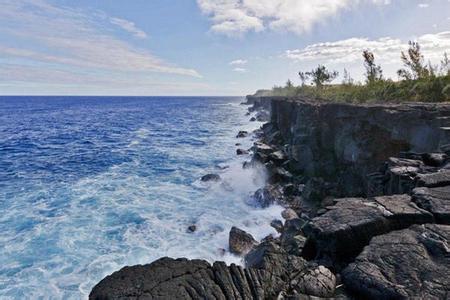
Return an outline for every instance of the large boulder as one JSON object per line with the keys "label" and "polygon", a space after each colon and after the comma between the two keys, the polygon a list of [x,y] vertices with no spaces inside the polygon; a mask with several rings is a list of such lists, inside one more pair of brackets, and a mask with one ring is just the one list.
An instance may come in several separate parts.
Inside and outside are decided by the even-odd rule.
{"label": "large boulder", "polygon": [[244,255],[248,253],[251,249],[257,245],[258,243],[253,237],[252,235],[236,227],[232,227],[229,234],[229,244],[230,252],[234,254],[240,255]]}
{"label": "large boulder", "polygon": [[418,175],[418,181],[417,185],[420,187],[440,187],[450,185],[450,170],[441,170],[443,171],[432,173],[426,174],[422,174]]}
{"label": "large boulder", "polygon": [[217,262],[212,265],[202,260],[194,260],[163,258],[148,265],[141,265],[130,267],[126,267],[104,279],[94,287],[89,296],[90,300],[121,299],[221,299],[259,299],[274,298],[284,287],[284,282],[265,271],[252,269],[244,269],[233,264],[228,267],[224,262]]}
{"label": "large boulder", "polygon": [[330,263],[338,267],[340,263],[350,260],[360,253],[364,246],[368,244],[372,237],[398,229],[406,228],[414,224],[433,223],[433,216],[429,212],[419,208],[416,204],[411,201],[411,197],[407,195],[396,195],[392,196],[377,197],[373,199],[351,198],[337,199],[334,206],[328,207],[328,211],[322,215],[313,219],[302,229],[309,238],[305,249],[309,256],[325,259]]}
{"label": "large boulder", "polygon": [[406,229],[375,237],[359,256],[342,272],[343,280],[347,288],[356,294],[360,299],[448,299],[450,292],[450,226],[429,224],[427,225],[416,225]]}
{"label": "large boulder", "polygon": [[205,175],[201,177],[201,181],[206,182],[212,182],[210,181],[215,182],[220,181],[221,178],[220,175],[216,174],[209,174]]}
{"label": "large boulder", "polygon": [[261,188],[256,191],[251,199],[254,204],[263,208],[269,207],[270,205],[283,202],[284,198],[284,195],[281,187],[277,185],[267,185],[263,188]]}
{"label": "large boulder", "polygon": [[412,197],[414,202],[420,207],[430,212],[434,215],[436,222],[442,224],[450,224],[450,185],[445,187],[441,187],[431,188],[422,187],[414,189]]}

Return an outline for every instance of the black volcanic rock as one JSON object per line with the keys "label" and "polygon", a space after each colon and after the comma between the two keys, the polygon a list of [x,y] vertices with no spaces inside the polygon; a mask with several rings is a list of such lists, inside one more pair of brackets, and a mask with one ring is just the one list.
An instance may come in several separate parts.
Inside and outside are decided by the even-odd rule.
{"label": "black volcanic rock", "polygon": [[450,185],[450,170],[441,170],[443,171],[432,173],[426,174],[422,174],[418,175],[418,180],[417,185],[420,187],[440,187]]}
{"label": "black volcanic rock", "polygon": [[237,149],[236,152],[237,155],[246,155],[250,153],[246,150],[242,149]]}
{"label": "black volcanic rock", "polygon": [[244,255],[248,253],[252,248],[258,244],[258,242],[254,239],[252,235],[236,227],[232,227],[229,234],[229,248],[231,253],[239,255]]}
{"label": "black volcanic rock", "polygon": [[426,154],[422,154],[422,159],[425,164],[429,166],[435,167],[439,167],[442,166],[445,162],[447,158],[447,155],[443,153],[424,153]]}
{"label": "black volcanic rock", "polygon": [[239,131],[236,137],[239,138],[243,138],[248,136],[248,132],[246,131]]}
{"label": "black volcanic rock", "polygon": [[377,197],[373,199],[354,198],[336,199],[337,203],[334,206],[328,207],[328,211],[324,214],[315,218],[302,229],[309,238],[306,247],[314,250],[319,258],[329,259],[338,266],[340,262],[344,262],[356,256],[369,241],[375,236],[383,234],[398,229],[406,228],[414,224],[433,223],[433,216],[428,212],[419,208],[416,204],[411,201],[411,197],[407,195],[396,195],[392,196]]}
{"label": "black volcanic rock", "polygon": [[414,202],[420,207],[430,212],[434,215],[436,222],[442,224],[450,224],[450,185],[445,187],[441,187],[431,188],[422,187],[414,189],[412,197]]}
{"label": "black volcanic rock", "polygon": [[209,174],[205,175],[201,177],[201,181],[205,182],[216,181],[214,182],[220,181],[221,177],[217,174]]}
{"label": "black volcanic rock", "polygon": [[162,300],[171,299],[257,299],[273,298],[284,287],[284,283],[267,272],[253,269],[244,269],[233,264],[228,267],[224,262],[217,262],[212,265],[202,260],[194,260],[163,258],[148,265],[141,265],[130,267],[126,267],[104,279],[94,287],[89,296],[90,300],[123,299],[158,299]]}
{"label": "black volcanic rock", "polygon": [[345,269],[342,274],[346,288],[355,293],[359,298],[366,299],[448,299],[450,292],[450,226],[430,224],[426,225],[416,225],[406,229],[375,237],[354,262]]}

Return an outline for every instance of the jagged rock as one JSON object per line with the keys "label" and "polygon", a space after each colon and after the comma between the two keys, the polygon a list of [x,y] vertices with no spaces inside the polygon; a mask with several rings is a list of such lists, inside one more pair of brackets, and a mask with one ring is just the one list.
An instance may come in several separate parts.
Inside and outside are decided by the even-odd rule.
{"label": "jagged rock", "polygon": [[406,229],[375,237],[354,262],[345,269],[342,274],[345,285],[358,296],[365,299],[448,299],[450,290],[450,226],[429,224],[427,225],[416,225]]}
{"label": "jagged rock", "polygon": [[311,201],[320,202],[327,196],[326,187],[326,182],[321,178],[310,178],[312,179],[308,180],[304,188],[302,195],[305,199],[307,199]]}
{"label": "jagged rock", "polygon": [[288,208],[286,209],[281,213],[282,217],[286,220],[296,219],[298,218],[298,214],[292,209]]}
{"label": "jagged rock", "polygon": [[442,170],[444,171],[427,174],[419,174],[418,176],[417,185],[420,187],[440,187],[450,185],[450,170]]}
{"label": "jagged rock", "polygon": [[324,214],[315,218],[304,227],[303,230],[309,238],[306,247],[309,256],[312,251],[319,258],[330,259],[332,263],[339,267],[339,262],[344,262],[356,256],[369,241],[373,237],[394,230],[406,228],[414,224],[432,223],[433,219],[431,213],[419,208],[416,204],[411,201],[411,197],[407,195],[396,195],[392,196],[377,197],[373,199],[351,198],[337,199],[334,206],[328,207],[328,211]]}
{"label": "jagged rock", "polygon": [[300,256],[304,247],[306,242],[306,238],[303,234],[302,229],[306,222],[298,217],[297,219],[293,219],[286,221],[284,226],[283,231],[280,237],[280,245],[290,254]]}
{"label": "jagged rock", "polygon": [[252,198],[253,201],[259,206],[263,208],[265,208],[275,203],[279,203],[283,201],[283,194],[281,190],[281,187],[277,185],[266,185],[265,187],[257,190],[254,194]]}
{"label": "jagged rock", "polygon": [[230,252],[234,254],[240,255],[244,255],[248,253],[252,248],[258,244],[258,243],[253,237],[253,236],[246,232],[238,228],[234,227],[232,227],[229,234],[229,244]]}
{"label": "jagged rock", "polygon": [[296,292],[308,295],[319,297],[331,297],[334,295],[336,287],[336,277],[330,270],[323,266],[318,266],[315,268],[309,268],[304,271],[301,275],[297,277],[299,279],[298,282],[294,281],[290,282]]}
{"label": "jagged rock", "polygon": [[435,167],[439,167],[442,166],[445,162],[447,158],[447,155],[443,153],[424,153],[426,154],[422,154],[422,159],[425,164],[429,166]]}
{"label": "jagged rock", "polygon": [[237,155],[246,155],[250,153],[246,150],[242,149],[237,149],[236,152]]}
{"label": "jagged rock", "polygon": [[436,222],[442,224],[450,224],[450,186],[445,186],[447,187],[427,188],[423,187],[417,188],[413,190],[413,201],[420,207],[430,212],[434,215]]}
{"label": "jagged rock", "polygon": [[281,233],[283,230],[283,224],[281,220],[272,220],[270,224],[270,226],[274,228],[277,232]]}
{"label": "jagged rock", "polygon": [[252,150],[256,153],[261,153],[267,155],[268,155],[275,151],[274,150],[272,147],[266,144],[258,142],[256,142],[252,148]]}
{"label": "jagged rock", "polygon": [[274,298],[286,285],[278,278],[263,270],[245,269],[233,264],[229,267],[223,262],[215,262],[212,266],[207,261],[163,258],[148,265],[141,265],[130,267],[126,267],[104,279],[94,287],[89,296],[90,300],[119,299],[156,299],[160,300],[171,299],[259,299]]}
{"label": "jagged rock", "polygon": [[279,164],[282,164],[285,160],[286,162],[287,158],[285,154],[282,151],[278,150],[280,151],[276,151],[270,154],[269,157],[270,159]]}
{"label": "jagged rock", "polygon": [[246,131],[239,131],[236,137],[239,138],[244,138],[248,136],[248,132]]}
{"label": "jagged rock", "polygon": [[250,120],[250,122],[255,122],[257,119],[254,117],[253,116]]}
{"label": "jagged rock", "polygon": [[265,111],[266,110],[263,110],[259,111],[256,115],[256,119],[260,122],[268,122],[270,120],[270,116],[269,112]]}
{"label": "jagged rock", "polygon": [[209,174],[205,175],[201,177],[201,181],[205,182],[216,181],[214,182],[220,181],[221,177],[217,174]]}
{"label": "jagged rock", "polygon": [[271,174],[270,178],[272,182],[284,181],[289,182],[293,180],[293,175],[288,171],[281,167],[277,167],[273,166],[272,168],[270,167],[268,167],[269,171]]}

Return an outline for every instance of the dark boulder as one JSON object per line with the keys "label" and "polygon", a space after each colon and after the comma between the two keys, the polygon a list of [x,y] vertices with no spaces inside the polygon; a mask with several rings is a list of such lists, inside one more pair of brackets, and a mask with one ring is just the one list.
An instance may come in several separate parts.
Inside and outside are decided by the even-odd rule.
{"label": "dark boulder", "polygon": [[422,154],[422,159],[425,164],[429,166],[435,167],[439,167],[442,166],[445,162],[447,158],[447,155],[444,153],[424,153],[426,154]]}
{"label": "dark boulder", "polygon": [[282,217],[286,220],[296,219],[298,218],[298,214],[292,209],[291,208],[287,208],[281,213]]}
{"label": "dark boulder", "polygon": [[450,185],[445,187],[427,188],[423,187],[417,188],[413,190],[413,201],[420,207],[430,212],[434,215],[436,222],[442,224],[450,224]]}
{"label": "dark boulder", "polygon": [[274,298],[283,289],[285,284],[280,280],[264,270],[244,269],[233,264],[228,267],[224,262],[216,262],[212,265],[202,260],[194,260],[163,258],[148,265],[141,265],[130,267],[126,267],[104,279],[94,287],[89,296],[90,300],[121,299],[156,299],[160,300],[171,299],[261,299]]}
{"label": "dark boulder", "polygon": [[195,225],[191,225],[187,228],[187,232],[190,233],[192,233],[196,231],[197,230],[197,226]]}
{"label": "dark boulder", "polygon": [[239,131],[236,137],[239,138],[243,138],[248,136],[248,132],[246,131]]}
{"label": "dark boulder", "polygon": [[315,253],[318,258],[322,258],[338,267],[341,262],[345,263],[353,258],[368,244],[372,237],[386,233],[394,230],[406,228],[414,224],[432,223],[434,217],[428,212],[419,208],[416,204],[411,201],[411,197],[407,195],[395,195],[391,196],[377,197],[373,199],[353,198],[337,199],[334,206],[328,207],[328,211],[324,214],[315,218],[304,227],[303,230],[309,238],[305,247],[310,256],[310,252]]}
{"label": "dark boulder", "polygon": [[214,181],[215,182],[220,181],[221,177],[217,174],[209,174],[205,175],[201,177],[201,181],[206,182]]}
{"label": "dark boulder", "polygon": [[255,122],[257,119],[254,117],[253,116],[250,120],[250,122]]}
{"label": "dark boulder", "polygon": [[342,274],[346,288],[355,293],[359,298],[368,299],[448,299],[450,282],[450,258],[449,254],[450,244],[450,226],[427,224],[429,225],[416,225],[406,229],[375,237],[354,262],[345,269]]}
{"label": "dark boulder", "polygon": [[231,253],[238,255],[244,255],[248,253],[252,248],[258,244],[258,243],[253,237],[253,236],[246,232],[238,228],[234,227],[232,227],[229,234],[229,248]]}
{"label": "dark boulder", "polygon": [[237,155],[246,155],[250,153],[246,150],[242,149],[237,149],[236,152]]}
{"label": "dark boulder", "polygon": [[272,220],[270,224],[270,226],[274,228],[277,232],[281,233],[283,230],[283,224],[281,220]]}
{"label": "dark boulder", "polygon": [[254,194],[251,200],[255,204],[260,207],[265,208],[273,204],[283,202],[284,198],[281,186],[277,185],[266,185],[265,187],[257,190]]}

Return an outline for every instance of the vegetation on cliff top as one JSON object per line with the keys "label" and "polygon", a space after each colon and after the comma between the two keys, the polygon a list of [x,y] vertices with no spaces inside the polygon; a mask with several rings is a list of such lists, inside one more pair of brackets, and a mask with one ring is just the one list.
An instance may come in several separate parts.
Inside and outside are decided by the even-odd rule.
{"label": "vegetation on cliff top", "polygon": [[254,96],[272,96],[303,97],[331,101],[357,103],[376,102],[409,102],[413,101],[426,102],[445,102],[450,101],[450,61],[446,52],[439,66],[434,66],[430,62],[426,64],[420,46],[417,42],[409,42],[409,48],[407,52],[402,52],[400,57],[404,67],[397,71],[399,81],[384,78],[381,66],[376,64],[374,53],[366,49],[363,53],[365,71],[365,83],[356,83],[344,68],[342,84],[327,84],[335,79],[340,74],[336,71],[329,71],[325,66],[320,65],[315,69],[308,72],[299,72],[299,77],[302,82],[301,86],[295,86],[289,79],[284,87],[275,86],[272,90],[260,90]]}

